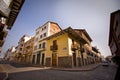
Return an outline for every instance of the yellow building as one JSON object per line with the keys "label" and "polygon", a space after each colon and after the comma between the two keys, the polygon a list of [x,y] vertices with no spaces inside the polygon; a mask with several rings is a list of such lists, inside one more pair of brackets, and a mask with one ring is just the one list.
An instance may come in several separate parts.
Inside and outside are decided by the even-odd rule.
{"label": "yellow building", "polygon": [[34,37],[32,37],[32,38],[28,40],[28,41],[24,43],[23,53],[24,59],[23,61],[26,63],[32,63],[32,57],[33,51],[34,41]]}
{"label": "yellow building", "polygon": [[93,51],[92,49],[91,42],[92,40],[85,30],[79,30],[81,29],[77,30],[73,29],[70,27],[66,29],[61,31],[62,32],[59,32],[45,39],[46,41],[47,39],[47,44],[45,56],[45,65],[47,66],[64,67],[79,67],[81,66],[90,64],[95,63],[95,57],[94,57],[96,53],[91,52]]}
{"label": "yellow building", "polygon": [[46,60],[45,62],[46,66],[67,67],[73,67],[80,66],[84,63],[82,63],[83,59],[81,58],[85,58],[84,52],[85,54],[84,46],[87,42],[77,33],[71,28],[70,27],[66,29],[61,31],[62,32],[59,32],[47,38],[46,37],[47,42],[47,46],[46,53],[45,58],[46,56]]}

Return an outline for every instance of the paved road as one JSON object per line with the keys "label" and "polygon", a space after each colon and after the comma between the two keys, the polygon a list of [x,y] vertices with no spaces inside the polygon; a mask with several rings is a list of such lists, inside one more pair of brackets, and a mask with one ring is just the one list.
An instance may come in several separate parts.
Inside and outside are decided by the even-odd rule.
{"label": "paved road", "polygon": [[[51,69],[47,70],[43,70],[43,69],[38,70],[34,70],[30,71],[32,70],[24,71],[20,72],[10,73],[8,75],[9,80],[114,80],[114,78],[116,71],[116,67],[111,65],[109,67],[105,67],[101,66],[91,71],[77,72],[60,71],[58,70],[49,70]],[[4,61],[5,62],[0,62],[0,64],[10,64],[16,68],[20,68],[18,69],[22,68],[27,69],[25,68],[30,66],[26,65],[16,64],[15,63]],[[13,69],[9,67],[11,70]]]}
{"label": "paved road", "polygon": [[105,67],[101,66],[92,71],[78,72],[70,72],[66,71],[50,70],[42,70],[30,71],[15,73],[10,73],[9,76],[9,80],[114,80],[115,72],[116,72],[116,68],[113,66]]}

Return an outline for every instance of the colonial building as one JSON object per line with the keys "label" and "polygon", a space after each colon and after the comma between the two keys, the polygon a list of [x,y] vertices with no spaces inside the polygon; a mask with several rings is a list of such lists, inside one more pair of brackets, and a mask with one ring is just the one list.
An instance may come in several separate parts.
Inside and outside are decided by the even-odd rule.
{"label": "colonial building", "polygon": [[33,51],[34,41],[34,37],[30,37],[32,38],[30,39],[26,42],[24,43],[23,54],[25,57],[24,58],[24,62],[27,63],[32,63],[32,57]]}
{"label": "colonial building", "polygon": [[[47,22],[43,25],[41,26],[37,29],[36,28],[36,32],[34,42],[34,52],[32,60],[33,65],[34,64],[39,64],[43,63],[41,60],[42,56],[44,59],[44,55],[45,51],[44,53],[45,49],[43,48],[45,48],[47,44],[45,40],[44,42],[43,39],[47,38],[45,37],[49,37],[49,36],[61,31],[61,28],[60,27],[57,23],[49,21]],[[42,60],[44,60],[43,58]]]}
{"label": "colonial building", "polygon": [[82,64],[85,65],[89,64],[94,63],[94,57],[91,55],[93,54],[92,51],[92,45],[91,44],[92,40],[88,33],[87,33],[85,29],[74,29],[76,33],[77,33],[87,42],[84,46],[84,49],[85,53],[80,55],[83,56],[81,58],[83,59]]}
{"label": "colonial building", "polygon": [[8,49],[5,53],[4,58],[6,60],[13,61],[14,59],[14,53],[15,55],[14,51],[15,53],[15,47],[13,45],[12,47]]}
{"label": "colonial building", "polygon": [[120,60],[120,10],[119,10],[117,11],[116,11],[112,13],[111,12],[110,21],[110,27],[109,40],[109,45],[111,52],[114,57],[119,57],[118,61],[120,62],[119,58]]}
{"label": "colonial building", "polygon": [[24,60],[25,55],[24,54],[24,50],[25,42],[27,42],[30,38],[31,40],[31,36],[25,35],[23,35],[19,41],[18,44],[16,51],[16,56],[19,58],[17,59],[19,62],[23,62]]}
{"label": "colonial building", "polygon": [[112,13],[111,12],[110,21],[110,27],[109,40],[109,45],[111,52],[113,56],[113,61],[117,63],[118,64],[118,68],[116,73],[115,80],[120,80],[120,10],[116,11]]}
{"label": "colonial building", "polygon": [[16,50],[14,46],[13,45],[10,49],[9,60],[10,61],[14,61],[15,59],[15,50]]}
{"label": "colonial building", "polygon": [[24,2],[24,0],[0,0],[0,50],[1,52],[1,48],[3,45],[8,32],[7,29],[9,29],[9,31],[12,27],[16,19],[18,14],[19,14],[21,8]]}
{"label": "colonial building", "polygon": [[[95,55],[96,54],[92,52],[92,48],[91,44],[90,44],[92,40],[89,36],[85,30],[75,30],[70,27],[57,33],[46,38],[45,40],[47,40],[47,44],[45,56],[46,60],[45,61],[45,65],[47,66],[64,67],[79,67],[85,65],[91,64],[95,62],[94,59],[95,58],[91,55]],[[89,53],[87,52],[88,50],[89,52]],[[80,32],[82,33],[79,33]]]}

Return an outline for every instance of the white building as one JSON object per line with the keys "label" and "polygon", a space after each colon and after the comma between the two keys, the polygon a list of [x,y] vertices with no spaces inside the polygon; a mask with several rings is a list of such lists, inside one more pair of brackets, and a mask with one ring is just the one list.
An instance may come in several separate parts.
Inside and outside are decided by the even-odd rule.
{"label": "white building", "polygon": [[41,64],[41,57],[43,61],[45,57],[45,51],[46,53],[45,48],[47,44],[48,43],[44,40],[43,39],[47,38],[45,37],[49,37],[49,36],[61,31],[62,30],[58,24],[54,22],[49,21],[47,22],[43,25],[36,29],[36,32],[34,42],[34,50],[33,48],[34,52],[32,60],[32,63],[35,64]]}
{"label": "white building", "polygon": [[13,46],[7,50],[4,57],[5,60],[10,60],[10,59],[12,55],[15,51],[15,47]]}

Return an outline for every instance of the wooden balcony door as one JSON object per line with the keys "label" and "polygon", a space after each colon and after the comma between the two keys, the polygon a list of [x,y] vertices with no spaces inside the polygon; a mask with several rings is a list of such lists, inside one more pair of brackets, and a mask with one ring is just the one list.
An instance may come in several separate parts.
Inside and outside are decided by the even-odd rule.
{"label": "wooden balcony door", "polygon": [[52,66],[55,66],[53,67],[57,66],[57,55],[58,54],[54,53],[52,55]]}

